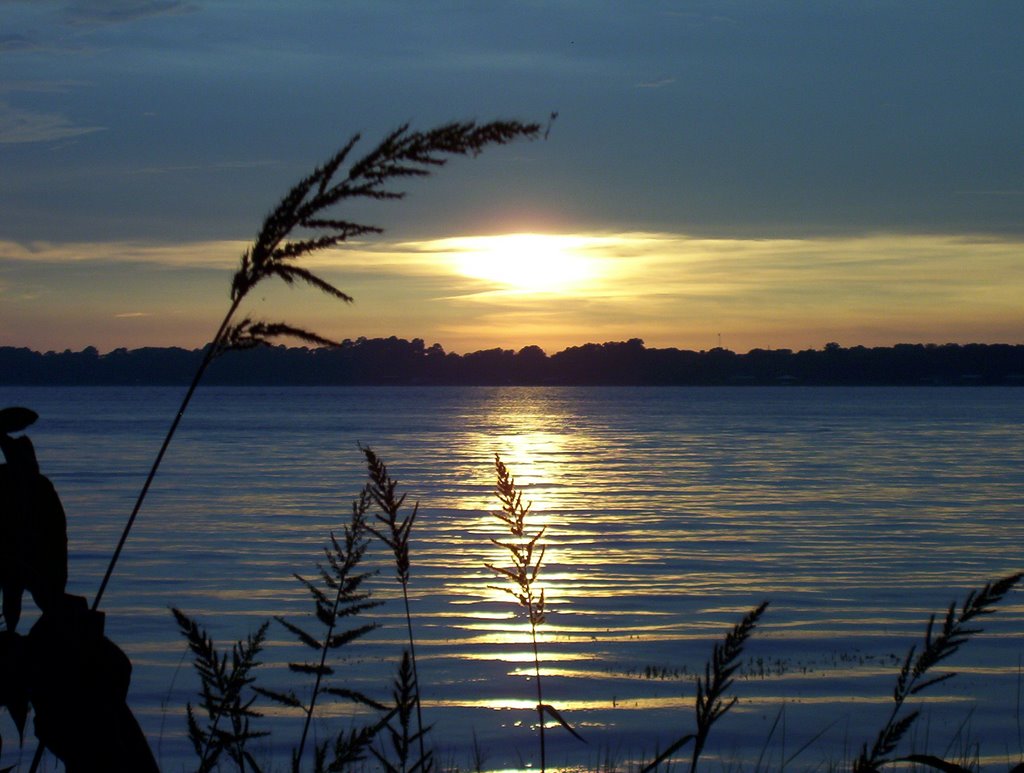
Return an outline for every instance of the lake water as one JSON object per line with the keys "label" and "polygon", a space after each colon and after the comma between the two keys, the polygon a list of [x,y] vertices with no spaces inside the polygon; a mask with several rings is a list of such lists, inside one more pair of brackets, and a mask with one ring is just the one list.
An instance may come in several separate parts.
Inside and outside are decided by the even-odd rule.
{"label": "lake water", "polygon": [[[193,760],[185,734],[184,707],[199,685],[168,608],[177,606],[200,620],[219,644],[229,645],[275,614],[309,625],[309,596],[291,574],[314,575],[329,533],[343,524],[365,475],[359,444],[372,446],[420,510],[413,539],[411,592],[425,714],[441,763],[472,769],[474,736],[489,769],[524,769],[538,762],[528,629],[483,563],[506,560],[488,539],[501,536],[495,511],[493,455],[499,452],[532,503],[535,522],[549,527],[542,579],[550,611],[540,636],[545,696],[588,740],[584,746],[559,728],[548,729],[548,766],[595,769],[608,758],[624,768],[693,729],[694,678],[726,631],[762,599],[771,601],[731,691],[740,701],[714,728],[703,758],[706,769],[827,768],[847,762],[885,724],[899,665],[909,646],[921,640],[927,617],[987,581],[1024,568],[1024,389],[619,388],[201,388],[180,428],[104,598],[108,633],[134,661],[131,702],[165,771],[184,771]],[[175,388],[5,388],[0,402],[31,406],[42,416],[29,435],[68,512],[70,591],[93,597],[111,552],[183,391]],[[1021,716],[1024,595],[1015,590],[948,666],[960,675],[920,695],[925,712],[899,750],[975,759],[991,770],[1005,770],[1024,753]],[[382,569],[372,588],[387,603],[369,615],[383,627],[348,648],[341,670],[350,684],[384,701],[405,634],[400,599],[385,552],[373,545],[369,563]],[[258,674],[266,686],[308,689],[284,665],[304,655],[274,623]],[[283,771],[300,721],[263,702],[274,741],[257,743],[257,758]],[[19,755],[14,727],[3,717],[0,766],[31,758],[32,742]],[[354,722],[348,705],[328,706],[319,737]]]}

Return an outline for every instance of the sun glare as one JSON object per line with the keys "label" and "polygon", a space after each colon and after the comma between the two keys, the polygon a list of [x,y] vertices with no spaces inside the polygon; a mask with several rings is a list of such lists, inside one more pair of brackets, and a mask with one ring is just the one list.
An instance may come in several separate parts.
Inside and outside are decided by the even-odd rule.
{"label": "sun glare", "polygon": [[461,275],[502,285],[504,289],[526,293],[567,293],[595,278],[598,272],[596,261],[580,252],[584,241],[568,236],[521,233],[504,235],[473,237],[447,240],[452,250],[454,269]]}

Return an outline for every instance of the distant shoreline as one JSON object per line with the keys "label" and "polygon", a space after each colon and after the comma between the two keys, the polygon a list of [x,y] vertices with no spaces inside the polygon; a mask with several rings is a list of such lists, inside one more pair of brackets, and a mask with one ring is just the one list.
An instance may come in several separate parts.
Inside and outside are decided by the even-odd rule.
{"label": "distant shoreline", "polygon": [[[819,350],[752,350],[744,355],[720,348],[697,352],[670,348],[647,348],[640,339],[570,347],[549,356],[536,345],[514,350],[492,349],[461,355],[444,351],[440,345],[425,346],[423,340],[394,338],[346,340],[334,348],[268,347],[226,354],[214,362],[203,381],[208,385],[311,386],[926,386],[1024,386],[1024,345],[996,344],[901,344],[891,347],[843,347],[832,343]],[[151,347],[132,350],[120,349],[101,355],[93,346],[78,352],[37,352],[26,348],[0,347],[0,385],[79,386],[188,385],[201,359],[203,350]]]}

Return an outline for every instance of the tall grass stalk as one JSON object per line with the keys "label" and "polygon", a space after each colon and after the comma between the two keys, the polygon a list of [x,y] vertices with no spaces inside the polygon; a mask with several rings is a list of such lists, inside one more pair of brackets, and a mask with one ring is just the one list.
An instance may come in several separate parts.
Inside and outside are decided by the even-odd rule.
{"label": "tall grass stalk", "polygon": [[351,520],[345,526],[340,540],[331,532],[331,544],[323,549],[328,563],[318,566],[322,586],[300,576],[294,575],[308,590],[313,600],[315,617],[324,629],[320,637],[278,615],[275,619],[301,642],[316,653],[312,662],[289,663],[289,670],[294,673],[313,676],[313,683],[308,701],[303,701],[292,691],[283,692],[257,688],[258,692],[282,705],[303,711],[304,719],[300,740],[292,756],[292,773],[298,773],[304,754],[309,731],[321,696],[329,695],[384,711],[386,707],[362,693],[325,681],[336,672],[327,662],[328,654],[364,636],[378,627],[376,623],[360,624],[339,632],[338,627],[341,622],[379,606],[381,602],[372,600],[368,591],[363,590],[363,584],[371,573],[358,571],[367,547],[365,516],[370,504],[370,497],[365,488],[352,506]]}
{"label": "tall grass stalk", "polygon": [[714,644],[711,660],[705,665],[705,675],[697,678],[697,690],[695,702],[696,731],[680,737],[643,769],[643,773],[652,771],[692,741],[694,745],[691,757],[690,773],[695,773],[702,752],[713,725],[734,706],[738,699],[734,696],[727,700],[723,697],[733,682],[733,675],[739,666],[739,658],[747,641],[770,602],[765,601],[745,615],[725,637],[724,642]]}
{"label": "tall grass stalk", "polygon": [[[247,741],[268,735],[265,731],[252,731],[249,720],[263,716],[252,708],[256,696],[245,698],[244,691],[252,685],[254,678],[250,673],[259,665],[256,659],[262,648],[269,623],[262,624],[255,634],[249,635],[245,641],[233,644],[230,663],[227,654],[220,654],[210,636],[191,618],[174,607],[172,611],[194,657],[194,666],[201,679],[201,700],[199,706],[206,715],[206,727],[200,725],[191,704],[187,704],[186,711],[189,738],[199,759],[198,773],[207,773],[217,768],[220,755],[226,752],[241,772],[245,773],[247,765],[256,773],[260,773],[260,767],[246,748]],[[227,730],[220,728],[223,720],[231,725]]]}
{"label": "tall grass stalk", "polygon": [[332,209],[341,203],[360,199],[383,200],[403,199],[406,193],[390,186],[406,178],[428,176],[451,156],[476,156],[489,145],[502,145],[521,138],[536,139],[542,126],[514,121],[496,121],[483,124],[467,121],[444,124],[425,131],[412,131],[407,123],[388,134],[368,153],[341,171],[361,137],[358,133],[322,165],[297,183],[268,215],[251,247],[242,254],[240,266],[231,282],[230,305],[200,363],[150,469],[112,555],[92,605],[97,609],[131,530],[172,439],[205,372],[216,357],[229,350],[268,345],[280,336],[290,336],[319,346],[333,343],[316,333],[281,322],[257,321],[247,317],[234,321],[243,302],[253,288],[268,277],[277,277],[289,285],[300,281],[346,303],[353,299],[309,270],[296,264],[297,260],[364,235],[383,233],[381,227],[353,222],[332,215]]}
{"label": "tall grass stalk", "polygon": [[981,590],[969,592],[958,613],[955,601],[949,606],[940,629],[936,631],[934,614],[929,618],[920,652],[914,644],[908,650],[893,692],[893,705],[887,720],[869,750],[866,742],[853,765],[853,773],[873,773],[890,762],[909,762],[947,771],[957,769],[953,764],[931,755],[917,754],[896,758],[892,756],[902,738],[918,718],[920,711],[914,710],[905,714],[901,713],[907,700],[928,688],[953,678],[956,672],[947,672],[932,676],[932,668],[953,655],[973,636],[981,632],[981,628],[969,626],[976,619],[994,612],[994,606],[1019,582],[1023,575],[1019,573],[986,584]]}
{"label": "tall grass stalk", "polygon": [[418,742],[421,760],[427,760],[424,743],[425,730],[422,719],[421,696],[417,665],[414,634],[409,599],[409,578],[410,568],[409,545],[410,533],[418,512],[418,501],[414,504],[410,513],[403,518],[400,514],[406,499],[406,494],[396,495],[397,481],[391,478],[383,461],[369,448],[362,448],[367,464],[369,481],[367,487],[370,496],[382,513],[376,515],[383,528],[368,526],[369,530],[391,549],[395,558],[396,576],[402,589],[408,640],[414,702],[417,721],[417,729],[415,736]]}
{"label": "tall grass stalk", "polygon": [[412,726],[412,715],[417,707],[416,700],[416,687],[409,650],[404,650],[396,676],[393,683],[393,695],[394,705],[391,716],[398,719],[398,729],[389,723],[387,727],[392,749],[396,756],[397,764],[391,763],[384,750],[379,752],[371,747],[371,751],[386,773],[429,773],[433,768],[433,752],[429,751],[424,754],[420,743],[420,756],[413,761],[413,744],[418,744],[430,727],[413,731]]}
{"label": "tall grass stalk", "polygon": [[[344,173],[340,172],[362,135],[357,133],[329,159],[293,187],[265,219],[254,243],[243,255],[231,282],[229,307],[205,352],[155,457],[112,554],[91,607],[97,610],[131,531],[172,440],[202,378],[213,360],[226,351],[268,345],[281,336],[291,336],[320,346],[334,343],[316,333],[281,322],[256,321],[247,316],[235,323],[235,316],[250,291],[263,280],[275,276],[290,285],[300,281],[344,302],[353,302],[351,297],[307,269],[295,264],[297,260],[364,235],[384,233],[382,228],[334,217],[331,212],[339,203],[354,200],[399,200],[407,194],[390,186],[398,180],[428,176],[453,156],[475,156],[491,145],[503,145],[519,139],[537,139],[541,124],[501,120],[480,124],[474,121],[450,122],[425,131],[414,131],[405,123],[384,137],[368,154],[350,164]],[[29,772],[37,772],[45,746],[39,744]],[[552,113],[547,130],[556,116]]]}
{"label": "tall grass stalk", "polygon": [[[187,712],[190,737],[200,760],[199,773],[225,765],[228,756],[241,773],[261,771],[246,747],[248,741],[266,734],[251,730],[249,720],[261,716],[252,709],[254,698],[242,694],[245,689],[304,712],[302,738],[292,755],[292,773],[299,773],[311,723],[321,695],[349,699],[381,712],[374,723],[336,734],[330,759],[331,740],[313,745],[313,773],[347,769],[372,757],[388,773],[429,773],[435,766],[433,751],[423,752],[422,738],[430,728],[413,724],[418,690],[410,650],[404,651],[393,686],[393,706],[386,706],[344,686],[327,684],[336,671],[326,663],[327,653],[356,640],[378,626],[370,623],[339,632],[338,623],[378,605],[361,586],[370,573],[359,571],[371,530],[366,516],[375,504],[384,511],[377,518],[386,528],[376,535],[394,550],[399,579],[409,580],[409,536],[418,508],[401,518],[404,499],[380,458],[363,448],[371,477],[352,506],[352,517],[340,540],[332,532],[327,565],[319,565],[323,587],[296,575],[314,598],[315,616],[327,629],[321,638],[282,618],[277,620],[318,655],[308,663],[289,663],[291,672],[314,676],[311,698],[305,703],[292,692],[278,693],[250,685],[267,626],[233,648],[230,663],[199,626],[175,610],[182,631],[189,640],[202,681],[200,705],[209,720],[202,727],[190,705]],[[976,768],[981,754],[976,743],[968,742],[970,713],[950,739],[940,758],[926,753],[892,756],[902,738],[912,729],[910,743],[921,726],[913,724],[919,712],[903,713],[908,698],[953,677],[954,673],[933,674],[934,668],[980,631],[973,621],[995,611],[994,607],[1024,576],[1016,573],[969,594],[959,610],[952,603],[941,626],[931,616],[922,647],[912,646],[905,659],[894,692],[894,707],[870,752],[866,743],[853,767],[854,773],[877,771],[891,763],[962,773]],[[531,624],[540,736],[543,740],[545,714],[580,737],[543,698],[537,629],[545,622],[544,592],[538,582],[545,551],[542,541],[547,528],[528,529],[530,507],[507,467],[495,454],[496,492],[503,509],[495,514],[513,538],[490,541],[512,557],[511,568],[487,563],[489,570],[511,582],[511,587],[490,586],[511,594]],[[695,730],[678,738],[641,770],[646,773],[661,767],[671,770],[681,749],[692,743],[688,770],[695,773],[713,727],[739,700],[728,695],[745,648],[768,606],[767,600],[747,613],[713,648],[711,657],[696,681]],[[761,771],[768,746],[781,724],[782,742],[779,767],[784,770],[837,722],[829,723],[791,754],[786,751],[785,706],[780,709],[754,767]],[[619,764],[607,748],[597,757],[596,768],[614,770]],[[483,753],[474,735],[474,768],[483,769]],[[541,740],[541,771],[547,770],[547,752]],[[412,635],[411,616],[406,595],[407,628]],[[1024,773],[1024,764],[1012,768],[1011,773]]]}
{"label": "tall grass stalk", "polygon": [[492,543],[508,552],[512,560],[511,569],[485,562],[486,567],[499,576],[510,581],[511,586],[489,586],[510,594],[525,612],[530,628],[536,687],[541,772],[546,771],[545,713],[549,715],[576,738],[583,740],[554,707],[544,702],[542,686],[537,630],[546,620],[544,588],[538,588],[538,578],[546,548],[540,541],[546,531],[546,525],[531,534],[527,528],[526,519],[532,503],[523,504],[522,493],[516,486],[514,479],[498,454],[495,454],[496,488],[495,493],[501,505],[501,511],[493,514],[508,528],[512,539],[506,542],[491,538]]}
{"label": "tall grass stalk", "polygon": [[543,544],[538,545],[546,530],[546,525],[531,535],[527,532],[526,519],[532,503],[523,504],[522,493],[516,487],[514,478],[501,460],[499,455],[495,453],[496,488],[495,493],[501,505],[501,512],[494,513],[509,529],[513,541],[504,542],[491,538],[492,543],[507,550],[512,560],[512,569],[501,567],[489,563],[485,564],[491,571],[511,581],[513,587],[493,586],[511,595],[525,611],[530,630],[534,662],[539,730],[540,760],[541,773],[546,769],[545,719],[542,685],[537,638],[537,627],[545,621],[545,597],[543,588],[537,589],[537,580],[546,548]]}
{"label": "tall grass stalk", "polygon": [[696,713],[697,729],[691,763],[691,773],[696,771],[698,760],[714,723],[736,704],[738,698],[734,696],[725,703],[723,698],[726,690],[733,684],[733,674],[739,665],[738,660],[745,644],[768,605],[766,600],[745,615],[726,636],[723,643],[714,645],[711,663],[706,664],[704,680],[697,679]]}

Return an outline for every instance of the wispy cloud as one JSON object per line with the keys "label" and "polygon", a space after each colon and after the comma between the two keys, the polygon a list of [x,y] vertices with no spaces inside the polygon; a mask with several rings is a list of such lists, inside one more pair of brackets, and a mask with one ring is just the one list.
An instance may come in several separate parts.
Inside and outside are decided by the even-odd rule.
{"label": "wispy cloud", "polygon": [[237,265],[240,255],[249,244],[239,241],[196,242],[181,244],[160,244],[129,242],[99,242],[65,243],[35,242],[26,244],[0,240],[0,260],[53,264],[89,262],[114,265],[126,263],[139,264],[150,264],[166,267],[204,267],[227,268]]}
{"label": "wispy cloud", "polygon": [[62,12],[66,21],[74,25],[115,24],[130,22],[149,17],[195,11],[197,7],[194,3],[183,0],[79,0],[73,4],[66,6]]}
{"label": "wispy cloud", "polygon": [[160,175],[216,169],[224,170],[254,169],[275,166],[278,162],[267,160],[255,160],[253,161],[229,161],[206,164],[173,165],[144,167],[131,170],[130,174],[137,175]]}
{"label": "wispy cloud", "polygon": [[[392,275],[396,277],[428,275],[467,278],[458,268],[467,254],[480,253],[505,261],[516,261],[508,246],[548,250],[556,260],[555,251],[594,262],[598,281],[589,282],[578,295],[636,297],[658,288],[675,291],[713,286],[731,292],[769,285],[796,287],[833,285],[831,296],[852,284],[907,287],[918,283],[953,289],[968,284],[1024,281],[1024,266],[1019,259],[1024,246],[1018,239],[981,235],[871,235],[856,237],[788,239],[693,238],[683,234],[626,232],[597,234],[527,234],[466,236],[410,241],[353,242],[322,253],[310,265],[321,268]],[[0,240],[0,259],[58,263],[90,260],[111,263],[147,263],[168,266],[234,267],[249,242],[238,240],[172,243],[133,242],[27,243]],[[529,255],[520,255],[521,266],[550,271],[546,264],[528,262]],[[492,282],[492,289],[501,289],[501,282]],[[504,243],[497,253],[495,243]]]}
{"label": "wispy cloud", "polygon": [[989,189],[987,190],[965,190],[955,191],[956,195],[971,196],[1013,197],[1019,197],[1024,196],[1024,189]]}
{"label": "wispy cloud", "polygon": [[637,83],[635,87],[642,89],[658,89],[675,83],[676,79],[672,77],[665,77],[659,79]]}
{"label": "wispy cloud", "polygon": [[[816,346],[838,338],[849,344],[899,341],[994,340],[1021,326],[1020,297],[1024,297],[1024,268],[1019,259],[1024,243],[982,236],[876,235],[839,239],[696,239],[677,234],[625,233],[579,238],[579,249],[602,267],[596,278],[562,295],[531,294],[480,283],[451,285],[455,291],[442,299],[452,311],[443,326],[454,342],[507,337],[513,330],[518,341],[557,347],[598,338],[609,340],[639,336],[657,345],[712,346],[716,333],[723,332],[729,345],[742,350],[759,346]],[[418,253],[444,266],[451,239],[420,245]]]}
{"label": "wispy cloud", "polygon": [[19,34],[0,34],[0,52],[26,51],[35,49],[39,47],[35,41],[26,36]]}
{"label": "wispy cloud", "polygon": [[[594,268],[587,280],[546,293],[463,272],[466,253],[475,249],[492,259],[493,235],[416,241],[362,243],[322,254],[316,270],[357,299],[353,306],[319,305],[295,289],[269,285],[252,310],[255,316],[288,316],[335,338],[396,335],[429,339],[457,351],[537,344],[550,351],[587,342],[641,337],[650,345],[710,349],[721,332],[724,346],[735,349],[820,346],[831,339],[846,344],[886,345],[903,341],[1017,341],[1024,331],[1020,300],[1024,295],[1024,242],[983,236],[881,235],[830,239],[695,239],[678,233],[549,234],[554,249],[573,252]],[[136,345],[151,343],[145,336],[192,346],[204,343],[205,327],[167,321],[187,302],[189,318],[204,319],[205,304],[219,304],[246,242],[224,241],[174,244],[64,244],[0,242],[0,264],[8,298],[25,297],[30,290],[42,299],[31,308],[5,303],[12,320],[57,320],[53,298],[78,298],[77,307],[95,318],[97,331],[108,321],[139,319]],[[121,345],[135,326],[125,325],[92,340],[102,349]],[[498,254],[527,271],[544,272],[547,264]],[[126,291],[139,306],[125,310]],[[60,339],[36,346],[64,347]],[[152,320],[137,317],[153,307]]]}
{"label": "wispy cloud", "polygon": [[67,93],[77,88],[90,85],[84,81],[67,79],[57,80],[34,80],[9,80],[0,82],[0,93],[55,93],[60,94]]}
{"label": "wispy cloud", "polygon": [[14,107],[0,100],[0,144],[16,144],[55,141],[88,134],[104,130],[105,127],[76,125],[62,114],[43,112]]}

